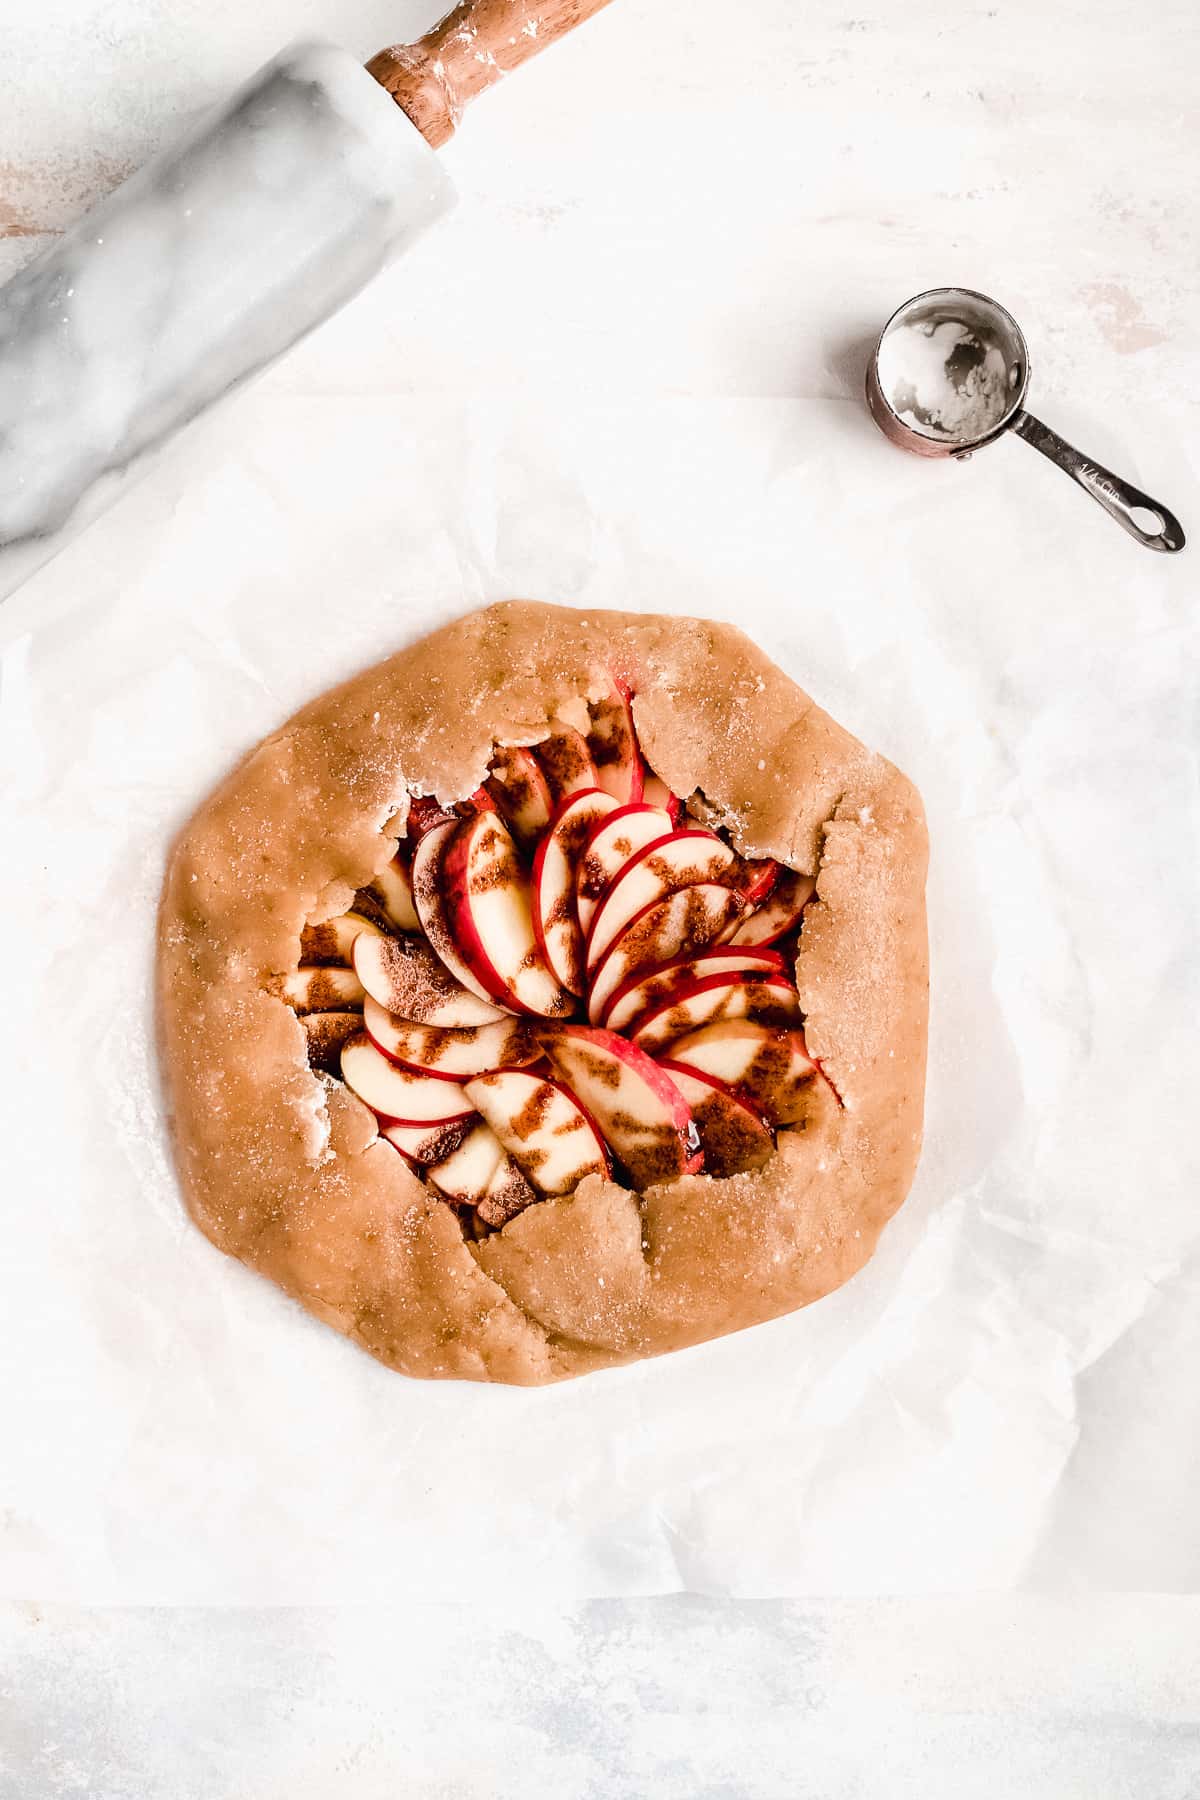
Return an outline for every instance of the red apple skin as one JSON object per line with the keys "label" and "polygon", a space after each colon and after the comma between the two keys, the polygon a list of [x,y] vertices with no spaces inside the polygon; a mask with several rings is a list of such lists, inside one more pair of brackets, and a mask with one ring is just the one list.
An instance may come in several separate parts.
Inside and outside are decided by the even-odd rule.
{"label": "red apple skin", "polygon": [[[540,1059],[541,1048],[533,1029],[520,1020],[508,1017],[488,1025],[460,1030],[452,1028],[424,1026],[416,1022],[394,1023],[379,1003],[367,999],[363,1017],[364,1028],[377,1049],[389,1062],[406,1073],[431,1076],[461,1085],[484,1074],[508,1068],[527,1068]],[[474,1051],[479,1066],[456,1072],[439,1059],[439,1051],[451,1051],[456,1044]],[[421,1060],[414,1052],[427,1047],[430,1060]]]}
{"label": "red apple skin", "polygon": [[612,694],[593,708],[593,728],[587,740],[597,771],[599,786],[611,793],[623,804],[640,802],[643,792],[645,771],[633,719],[631,700],[632,696],[628,683],[618,676],[614,681]]}
{"label": "red apple skin", "polygon": [[[627,815],[653,811],[664,812],[666,809],[650,807],[644,800],[634,802],[617,802],[614,809],[604,817],[597,820],[583,846],[584,853],[590,848],[592,839],[597,836],[603,827],[614,824],[620,824]],[[668,827],[663,826],[662,835],[669,835]]]}
{"label": "red apple skin", "polygon": [[690,1120],[690,1111],[675,1085],[669,1078],[661,1079],[660,1065],[622,1036],[597,1028],[576,1024],[568,1024],[557,1029],[555,1038],[592,1045],[632,1067],[671,1111],[676,1129],[685,1134]]}
{"label": "red apple skin", "polygon": [[[735,1016],[783,1026],[800,1020],[799,1004],[795,986],[785,975],[719,974],[683,985],[658,1001],[629,1028],[629,1037],[661,1061],[658,1048],[652,1043],[640,1045],[640,1036],[679,1008],[694,1000],[702,1001],[709,997],[745,995],[749,989],[750,1010]],[[699,1026],[685,1023],[673,1035],[681,1038]],[[713,1013],[703,1019],[703,1023],[716,1023],[724,1014]],[[662,1040],[662,1050],[674,1039],[669,1035]]]}
{"label": "red apple skin", "polygon": [[[803,1027],[776,1027],[745,1020],[715,1022],[681,1038],[670,1045],[671,1060],[697,1072],[713,1074],[751,1102],[773,1126],[798,1123],[807,1109],[810,1083],[820,1074],[808,1054]],[[719,1057],[727,1064],[723,1070],[704,1066]],[[736,1073],[728,1066],[730,1062],[741,1065]]]}
{"label": "red apple skin", "polygon": [[565,981],[561,972],[553,968],[546,940],[544,918],[545,910],[540,899],[545,877],[544,873],[549,847],[549,832],[543,836],[535,853],[531,873],[531,882],[533,898],[532,915],[535,939],[539,952],[546,963],[571,992],[576,992],[574,982]]}
{"label": "red apple skin", "polygon": [[[611,797],[598,788],[588,788],[567,796],[557,808],[535,854],[532,871],[532,910],[535,939],[542,958],[562,985],[577,998],[583,994],[585,977],[585,945],[577,914],[575,876],[579,858],[590,831],[615,809]],[[572,929],[569,968],[562,967],[547,943],[546,919],[560,903],[569,907],[570,917],[566,922]],[[568,885],[564,893],[557,896],[545,894],[546,864],[552,843],[561,850],[568,867]],[[578,826],[579,844],[572,843],[572,823]]]}
{"label": "red apple skin", "polygon": [[470,821],[464,823],[449,841],[442,862],[443,893],[448,923],[462,959],[495,1002],[518,1012],[523,1012],[488,956],[472,920],[467,903],[467,874],[471,845]]}
{"label": "red apple skin", "polygon": [[445,808],[432,796],[414,796],[410,802],[406,831],[407,841],[414,846],[431,830],[438,825],[451,822],[457,815]]}
{"label": "red apple skin", "polygon": [[[533,750],[506,750],[501,753],[524,765],[521,772],[528,775],[528,789],[516,782],[511,796],[493,771],[485,787],[449,811],[432,798],[417,796],[410,804],[407,825],[408,848],[413,849],[435,827],[453,822],[458,828],[447,835],[438,870],[443,912],[454,946],[475,980],[470,984],[504,1010],[538,1021],[537,1034],[556,1069],[557,1079],[539,1074],[535,1077],[561,1089],[585,1118],[601,1149],[607,1149],[604,1133],[592,1109],[580,1097],[554,1057],[555,1041],[602,1050],[610,1063],[598,1058],[589,1069],[586,1058],[574,1063],[575,1074],[585,1092],[591,1089],[598,1107],[605,1068],[621,1101],[630,1113],[645,1107],[641,1130],[651,1159],[660,1155],[677,1169],[672,1131],[679,1135],[683,1153],[682,1174],[694,1174],[706,1166],[717,1174],[720,1159],[715,1151],[706,1164],[703,1148],[696,1150],[696,1123],[681,1084],[687,1080],[694,1099],[702,1086],[721,1100],[721,1109],[709,1105],[713,1133],[729,1128],[732,1138],[745,1139],[748,1154],[757,1154],[756,1127],[767,1143],[774,1145],[769,1123],[750,1096],[704,1071],[678,1063],[678,1082],[672,1078],[673,1065],[669,1045],[650,1053],[632,1041],[632,1034],[692,998],[720,988],[757,987],[793,992],[786,979],[786,958],[768,947],[786,936],[800,920],[805,902],[812,897],[812,886],[801,896],[799,878],[769,857],[748,863],[739,858],[732,868],[720,875],[712,874],[699,883],[683,882],[683,887],[726,887],[745,909],[740,926],[731,920],[718,937],[703,939],[698,932],[654,928],[648,935],[649,948],[662,952],[698,940],[704,946],[670,957],[661,966],[636,966],[604,1005],[600,1021],[590,1024],[567,1023],[540,1015],[518,999],[513,983],[492,961],[481,932],[493,941],[492,955],[515,962],[526,929],[495,900],[496,914],[481,910],[477,927],[470,914],[468,874],[473,872],[476,896],[487,890],[488,845],[480,845],[471,863],[471,828],[483,813],[505,822],[513,835],[524,840],[526,858],[532,854],[531,926],[537,951],[551,976],[565,989],[572,986],[553,964],[546,936],[562,895],[550,895],[548,911],[540,904],[540,887],[552,830],[569,807],[592,792],[616,801],[616,809],[594,820],[589,836],[609,825],[618,811],[657,808],[668,824],[657,843],[638,847],[609,881],[609,890],[630,865],[653,853],[661,843],[678,833],[681,818],[685,832],[693,829],[698,840],[717,835],[690,821],[682,802],[644,762],[633,721],[632,688],[623,678],[613,676],[613,694],[592,711],[600,730],[585,737],[556,721],[553,737]],[[658,987],[649,1003],[622,1023],[620,1035],[606,1028],[607,1017],[630,995],[649,982],[669,977],[672,971],[679,971],[679,983]],[[599,975],[629,930],[653,914],[661,899],[644,903],[624,925],[586,978],[581,967],[575,997]],[[535,813],[539,794],[543,796],[547,823],[523,832],[512,811],[518,786],[527,799],[531,796]],[[755,957],[753,969],[702,974],[704,957],[736,953]],[[632,1156],[638,1139],[638,1119],[621,1128],[615,1100],[602,1108],[611,1129]],[[773,905],[781,915],[777,922],[772,915],[771,934],[758,940],[752,937],[754,911],[771,911]],[[375,1047],[399,1069],[438,1077],[440,1070],[402,1061],[375,1039]],[[532,991],[527,997],[542,1002],[536,958],[530,954],[522,966],[531,971]],[[442,1124],[414,1123],[409,1130],[429,1133],[458,1128],[459,1120]],[[620,1080],[614,1061],[631,1070],[654,1098],[654,1106],[628,1076]],[[794,881],[797,885],[796,905],[784,912],[785,889]],[[501,846],[496,845],[496,889],[503,885]],[[555,955],[565,940],[560,922],[554,924]],[[464,1087],[476,1077],[468,1075],[440,1076]],[[561,887],[563,863],[555,859],[554,886]],[[581,966],[592,930],[580,934]],[[545,1062],[524,1067],[528,1075],[549,1065]],[[749,927],[745,943],[732,942],[729,933],[736,937]],[[397,1149],[411,1162],[407,1138]],[[619,972],[619,963],[610,969],[610,979]],[[665,889],[662,899],[678,890]],[[522,857],[521,866],[527,870],[530,863]],[[740,1138],[737,1118],[743,1120]]]}
{"label": "red apple skin", "polygon": [[485,790],[516,836],[527,844],[537,841],[550,826],[553,803],[548,782],[540,765],[530,749],[515,746],[502,748],[492,759],[492,773],[485,784]]}
{"label": "red apple skin", "polygon": [[745,920],[735,935],[735,942],[756,947],[766,947],[779,941],[801,921],[804,909],[815,896],[815,882],[810,878],[782,868],[772,892]]}
{"label": "red apple skin", "polygon": [[[446,915],[461,958],[495,1002],[523,1015],[539,1016],[524,1002],[510,985],[504,973],[493,964],[471,914],[468,872],[475,832],[480,824],[479,818],[463,822],[454,837],[449,839],[442,863]],[[570,997],[560,988],[562,1004],[559,1011],[569,1010]],[[495,814],[496,830],[505,831]],[[513,846],[514,863],[517,854]]]}
{"label": "red apple skin", "polygon": [[[425,1128],[457,1123],[473,1110],[458,1084],[443,1081],[424,1072],[413,1078],[408,1071],[395,1070],[397,1074],[420,1083],[422,1092],[433,1095],[447,1109],[430,1119],[414,1118],[405,1113],[381,1109],[363,1094],[347,1068],[347,1060],[363,1046],[368,1047],[379,1064],[394,1068],[366,1033],[362,1032],[342,1046],[340,1069],[342,1079],[351,1092],[383,1122]],[[407,1094],[405,1104],[413,1101],[414,1095],[411,1091]],[[447,1090],[444,1096],[437,1092],[441,1087]],[[372,1080],[378,1082],[378,1076],[372,1074]]]}
{"label": "red apple skin", "polygon": [[750,878],[738,887],[747,907],[754,908],[761,906],[774,890],[780,878],[781,865],[772,858],[759,863],[747,865],[745,873]]}
{"label": "red apple skin", "polygon": [[597,771],[585,738],[574,728],[556,719],[553,732],[533,748],[546,779],[556,805],[577,792],[600,786]]}
{"label": "red apple skin", "polygon": [[[707,1171],[718,1180],[761,1167],[774,1155],[775,1141],[769,1125],[752,1102],[716,1078],[674,1063],[668,1058],[658,1058],[660,1065],[678,1081],[690,1104],[703,1144]],[[710,1098],[702,1101],[695,1096],[703,1090]]]}
{"label": "red apple skin", "polygon": [[469,1117],[469,1109],[440,1121],[429,1121],[413,1120],[398,1116],[376,1112],[375,1116],[381,1126],[397,1126],[409,1129],[416,1129],[426,1124],[434,1126],[458,1124]]}
{"label": "red apple skin", "polygon": [[[608,1179],[612,1173],[612,1161],[608,1146],[596,1120],[588,1109],[564,1082],[550,1075],[531,1070],[502,1071],[495,1074],[526,1079],[538,1086],[552,1089],[562,1096],[582,1118],[590,1135],[596,1156],[602,1166],[598,1172]],[[515,1142],[509,1149],[509,1153],[520,1166],[523,1151]],[[532,1138],[536,1146],[536,1135],[527,1131],[519,1134],[526,1146]],[[528,1177],[535,1187],[539,1186],[535,1169]],[[486,1106],[481,1098],[478,1109],[487,1117]],[[492,1127],[504,1142],[504,1134],[497,1124]],[[548,1197],[562,1197],[552,1189]],[[481,1082],[495,1077],[482,1077]],[[547,1191],[543,1186],[540,1191],[545,1195]]]}
{"label": "red apple skin", "polygon": [[352,958],[353,968],[365,992],[387,1011],[413,1023],[448,1029],[469,1029],[510,1016],[507,1012],[460,984],[422,930],[379,939],[362,933],[353,941]]}
{"label": "red apple skin", "polygon": [[[656,836],[646,841],[650,843],[661,843],[673,834],[669,816],[661,809],[651,807],[642,802],[617,805],[607,816],[597,820],[584,843],[577,860],[576,875],[576,893],[581,924],[585,918],[589,922],[584,934],[586,939],[601,899],[614,876],[624,867],[623,862],[610,871],[602,858],[593,852],[598,839],[610,828],[622,828],[627,822],[639,831],[644,817],[646,826],[656,829]],[[629,857],[637,852],[630,850]],[[638,851],[646,846],[638,845]]]}
{"label": "red apple skin", "polygon": [[646,766],[642,796],[643,803],[657,807],[667,812],[673,827],[679,824],[683,814],[683,801],[669,789],[664,781]]}
{"label": "red apple skin", "polygon": [[[574,1044],[595,1049],[628,1067],[647,1087],[668,1113],[671,1125],[679,1139],[684,1159],[680,1175],[700,1173],[704,1161],[703,1152],[696,1143],[696,1133],[690,1109],[675,1083],[660,1065],[625,1038],[597,1028],[571,1024],[559,1027],[547,1047],[550,1058],[563,1076],[562,1084],[582,1110],[587,1111],[587,1104],[576,1092],[563,1066],[556,1059],[556,1051],[561,1044]],[[596,1120],[602,1136],[604,1127]]]}
{"label": "red apple skin", "polygon": [[[656,855],[673,852],[676,846],[685,845],[699,857],[703,856],[705,845],[722,854],[723,866],[720,870],[694,870],[692,874],[664,887],[656,899],[665,899],[672,891],[701,882],[723,882],[725,873],[732,865],[732,854],[715,834],[702,827],[684,831],[677,831],[641,847],[628,858],[612,878],[597,904],[586,933],[585,952],[589,972],[600,959],[596,947],[598,933],[604,928],[606,909],[612,904],[622,881]],[[613,814],[605,823],[610,823],[619,816]]]}
{"label": "red apple skin", "polygon": [[[632,992],[652,981],[663,981],[663,986],[654,993],[653,1002],[690,980],[705,979],[712,970],[711,959],[730,954],[729,945],[716,949],[675,957],[660,965],[637,970],[622,983],[606,1006],[600,1024],[609,1030],[611,1017]],[[747,958],[746,972],[751,979],[787,974],[786,959],[777,950],[755,946],[739,950],[738,954]],[[644,1006],[622,1023],[619,1029],[624,1035],[631,1035],[646,1012]]]}
{"label": "red apple skin", "polygon": [[638,797],[645,803],[659,808],[668,813],[672,827],[679,826],[684,814],[684,802],[650,766],[642,751],[633,715],[634,688],[624,677],[617,675],[614,679],[614,685],[627,706],[633,738],[641,767],[641,791]]}
{"label": "red apple skin", "polygon": [[[413,862],[414,900],[426,937],[432,950],[453,978],[479,999],[495,1004],[495,997],[471,969],[459,952],[445,900],[446,890],[445,860],[450,843],[463,828],[462,822],[451,816],[424,833],[415,853]],[[513,1010],[504,1002],[500,1002],[508,1010]]]}
{"label": "red apple skin", "polygon": [[450,1124],[421,1127],[408,1127],[394,1123],[381,1126],[380,1137],[391,1145],[413,1168],[422,1169],[440,1162],[457,1150],[476,1124],[478,1116],[471,1114]]}
{"label": "red apple skin", "polygon": [[663,900],[653,902],[636,915],[607,949],[591,974],[589,1009],[590,1023],[597,1024],[611,997],[604,994],[601,984],[612,977],[615,957],[624,958],[632,945],[636,945],[639,961],[628,972],[647,976],[656,962],[674,960],[671,956],[656,955],[646,938],[653,920],[656,932],[658,909],[673,912],[681,895],[688,896],[685,906],[690,911],[695,901],[702,899],[706,919],[687,922],[687,928],[678,934],[683,947],[675,950],[675,956],[696,955],[725,943],[736,929],[742,916],[739,897],[719,883],[699,883],[690,888],[680,889]]}

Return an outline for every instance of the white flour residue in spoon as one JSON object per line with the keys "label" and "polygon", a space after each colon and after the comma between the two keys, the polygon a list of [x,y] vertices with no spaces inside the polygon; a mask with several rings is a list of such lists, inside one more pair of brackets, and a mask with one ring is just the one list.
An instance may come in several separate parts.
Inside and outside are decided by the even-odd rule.
{"label": "white flour residue in spoon", "polygon": [[984,330],[958,319],[926,320],[900,323],[886,334],[878,352],[879,384],[892,410],[911,428],[927,436],[960,442],[976,440],[991,431],[1009,408],[1012,390],[1009,366],[999,344]]}

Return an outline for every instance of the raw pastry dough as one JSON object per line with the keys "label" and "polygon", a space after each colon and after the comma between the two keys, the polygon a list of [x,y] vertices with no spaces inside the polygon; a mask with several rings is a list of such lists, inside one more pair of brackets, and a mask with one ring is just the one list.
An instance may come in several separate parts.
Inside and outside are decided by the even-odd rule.
{"label": "raw pastry dough", "polygon": [[[903,775],[848,735],[734,627],[691,619],[580,611],[513,601],[468,616],[315,700],[246,758],[192,819],[171,854],[158,928],[160,1019],[178,1166],[190,1213],[215,1245],[261,1272],[386,1364],[409,1375],[540,1384],[686,1346],[790,1312],[833,1290],[864,1264],[912,1181],[921,1139],[927,1020],[926,836],[919,796]],[[379,1135],[373,1115],[334,1077],[310,1069],[305,1028],[278,991],[298,967],[303,928],[337,916],[392,855],[412,792],[456,802],[481,784],[496,744],[535,744],[555,716],[586,725],[585,703],[608,692],[614,672],[631,683],[640,745],[652,769],[749,857],[774,857],[818,882],[801,934],[796,974],[809,1048],[825,1073],[802,1125],[779,1132],[778,1151],[763,1168],[722,1181],[695,1175],[639,1195],[592,1175],[570,1197],[537,1203],[482,1242],[466,1241],[457,1217]]]}

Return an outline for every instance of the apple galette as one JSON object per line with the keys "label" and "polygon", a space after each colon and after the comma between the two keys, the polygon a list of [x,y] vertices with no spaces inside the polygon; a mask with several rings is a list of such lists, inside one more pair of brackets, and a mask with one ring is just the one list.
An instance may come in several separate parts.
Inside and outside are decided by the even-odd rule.
{"label": "apple galette", "polygon": [[193,819],[173,851],[160,915],[160,1014],[179,1168],[191,1213],[216,1245],[261,1271],[380,1359],[407,1374],[542,1383],[684,1346],[794,1310],[841,1284],[863,1264],[912,1181],[921,1134],[926,1029],[925,834],[919,798],[900,772],[853,740],[731,626],[510,602],[469,616],[314,702],[246,759]]}

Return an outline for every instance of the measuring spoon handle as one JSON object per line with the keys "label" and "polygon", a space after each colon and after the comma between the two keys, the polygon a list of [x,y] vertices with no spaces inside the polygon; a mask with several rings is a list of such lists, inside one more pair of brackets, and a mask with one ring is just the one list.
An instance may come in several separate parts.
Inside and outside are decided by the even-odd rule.
{"label": "measuring spoon handle", "polygon": [[[1010,429],[1072,478],[1130,535],[1144,547],[1159,552],[1179,552],[1187,541],[1181,523],[1165,506],[1102,466],[1087,458],[1046,425],[1022,409],[1012,421]],[[1145,509],[1158,517],[1158,530],[1152,533],[1142,529],[1133,516],[1133,509]]]}

